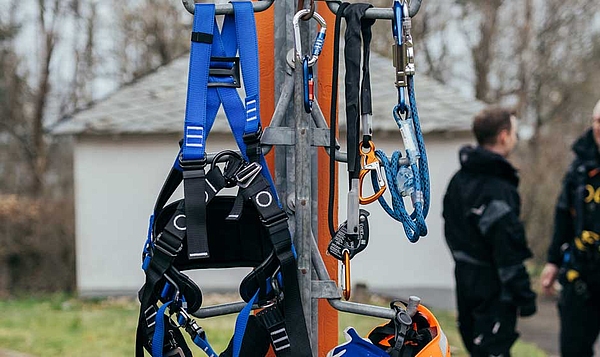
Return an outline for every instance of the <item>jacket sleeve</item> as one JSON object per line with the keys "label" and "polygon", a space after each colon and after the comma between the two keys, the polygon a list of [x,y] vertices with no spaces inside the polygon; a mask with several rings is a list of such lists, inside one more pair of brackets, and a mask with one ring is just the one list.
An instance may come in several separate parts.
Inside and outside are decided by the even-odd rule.
{"label": "jacket sleeve", "polygon": [[488,204],[479,221],[479,229],[491,246],[492,255],[502,286],[501,300],[518,306],[522,316],[529,316],[536,311],[535,302],[536,294],[532,291],[529,276],[523,263],[525,259],[530,258],[532,254],[527,245],[524,227],[518,216],[516,207],[512,207],[508,202],[513,203],[518,202],[518,197],[511,202],[511,196],[505,200],[495,199]]}
{"label": "jacket sleeve", "polygon": [[549,247],[547,257],[547,261],[561,267],[563,257],[562,246],[574,238],[575,232],[573,217],[571,214],[572,200],[571,196],[572,190],[572,174],[568,172],[564,179],[560,195],[559,195],[555,209],[554,224],[554,230],[552,240]]}

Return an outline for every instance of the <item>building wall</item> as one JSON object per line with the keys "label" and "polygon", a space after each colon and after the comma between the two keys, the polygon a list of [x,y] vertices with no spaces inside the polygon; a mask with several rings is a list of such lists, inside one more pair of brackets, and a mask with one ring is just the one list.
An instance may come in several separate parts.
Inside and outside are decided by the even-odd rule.
{"label": "building wall", "polygon": [[[82,136],[77,139],[75,150],[76,236],[78,290],[81,295],[132,294],[143,284],[144,276],[140,268],[142,247],[146,237],[149,217],[158,193],[177,152],[177,136],[151,135],[130,137]],[[457,149],[467,138],[430,135],[426,137],[432,181],[430,214],[427,219],[429,234],[414,245],[408,242],[399,223],[393,220],[375,202],[365,208],[370,211],[371,236],[368,248],[352,260],[352,283],[364,282],[370,287],[382,289],[395,289],[405,287],[431,287],[449,289],[453,287],[453,265],[443,238],[441,215],[441,201],[448,179],[458,168]],[[235,290],[241,279],[246,273],[246,269],[196,271],[189,275],[202,285],[203,290]],[[376,146],[389,154],[397,147],[399,138],[388,137],[379,139]],[[340,221],[345,214],[347,180],[345,175],[340,180]],[[209,152],[232,146],[228,141],[217,138],[209,142]],[[345,166],[340,165],[340,173],[344,174]],[[179,199],[182,195],[180,189],[175,195]]]}
{"label": "building wall", "polygon": [[[122,137],[94,136],[79,137],[76,142],[74,159],[75,173],[77,281],[78,292],[82,295],[134,294],[145,281],[141,266],[141,252],[147,235],[148,221],[158,194],[177,153],[178,136],[152,136]],[[191,277],[201,282],[204,289],[234,289],[248,271],[240,268],[227,270],[194,272]],[[183,190],[179,189],[174,196],[181,199]],[[209,146],[209,150],[218,150],[224,147]]]}

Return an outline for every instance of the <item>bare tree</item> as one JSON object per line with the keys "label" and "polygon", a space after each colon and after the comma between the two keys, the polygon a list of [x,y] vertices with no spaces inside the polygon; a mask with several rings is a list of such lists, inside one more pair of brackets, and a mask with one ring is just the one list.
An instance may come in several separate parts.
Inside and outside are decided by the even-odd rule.
{"label": "bare tree", "polygon": [[165,0],[151,0],[142,2],[138,1],[125,2],[121,1],[113,1],[113,9],[118,20],[115,25],[117,42],[117,50],[116,57],[118,58],[121,78],[128,82],[135,79],[180,56],[189,50],[189,26],[193,17],[185,11],[181,3]]}

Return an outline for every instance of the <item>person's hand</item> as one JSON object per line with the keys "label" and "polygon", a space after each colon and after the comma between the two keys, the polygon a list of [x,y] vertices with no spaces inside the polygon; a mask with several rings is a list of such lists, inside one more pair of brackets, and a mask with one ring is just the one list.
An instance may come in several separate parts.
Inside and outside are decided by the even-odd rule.
{"label": "person's hand", "polygon": [[543,292],[547,295],[551,295],[555,294],[554,283],[556,280],[558,274],[559,268],[558,266],[552,263],[547,263],[544,267],[540,277]]}

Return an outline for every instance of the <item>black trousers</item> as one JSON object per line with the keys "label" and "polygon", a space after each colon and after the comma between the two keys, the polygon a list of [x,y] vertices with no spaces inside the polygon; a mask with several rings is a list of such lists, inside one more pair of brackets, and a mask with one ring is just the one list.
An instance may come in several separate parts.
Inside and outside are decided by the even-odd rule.
{"label": "black trousers", "polygon": [[500,283],[495,269],[457,262],[455,269],[459,330],[465,347],[472,357],[484,357],[495,356],[510,357],[510,349],[519,336],[516,330],[517,310],[515,306],[499,301],[500,291]]}
{"label": "black trousers", "polygon": [[458,316],[459,330],[465,347],[469,352],[472,357],[487,357],[491,356],[504,357],[510,357],[510,349],[519,336],[515,329],[517,316],[516,307],[510,306],[500,302],[494,303],[482,310],[481,306],[475,307],[465,303],[461,304],[459,299],[458,310]]}
{"label": "black trousers", "polygon": [[580,281],[572,283],[564,284],[561,293],[558,306],[560,317],[560,348],[562,357],[590,357],[594,356],[593,347],[600,331],[600,291],[600,287],[591,289]]}

